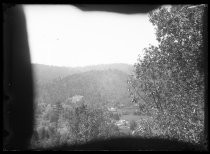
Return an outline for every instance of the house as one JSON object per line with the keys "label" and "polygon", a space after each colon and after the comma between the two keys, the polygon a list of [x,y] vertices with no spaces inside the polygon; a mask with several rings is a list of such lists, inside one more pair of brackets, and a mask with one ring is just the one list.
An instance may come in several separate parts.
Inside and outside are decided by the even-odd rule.
{"label": "house", "polygon": [[108,111],[115,112],[117,111],[116,108],[112,107],[110,107],[109,106]]}
{"label": "house", "polygon": [[124,107],[126,105],[122,104],[119,104],[119,107]]}
{"label": "house", "polygon": [[80,95],[76,95],[72,97],[68,97],[65,101],[66,104],[76,103],[82,100],[83,98],[84,97]]}
{"label": "house", "polygon": [[76,95],[71,98],[71,99],[73,103],[76,103],[82,100],[83,96],[79,95]]}
{"label": "house", "polygon": [[125,120],[120,120],[115,123],[117,126],[125,126],[129,125],[129,122]]}

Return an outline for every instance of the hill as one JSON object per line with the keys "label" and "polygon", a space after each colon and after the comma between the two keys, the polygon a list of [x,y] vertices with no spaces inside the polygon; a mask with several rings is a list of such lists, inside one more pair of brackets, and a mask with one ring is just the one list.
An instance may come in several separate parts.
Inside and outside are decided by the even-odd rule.
{"label": "hill", "polygon": [[75,68],[67,67],[52,66],[41,64],[32,64],[33,71],[35,84],[37,85],[37,84],[39,85],[48,83],[54,80],[54,79],[61,78],[65,77],[72,74],[79,73],[79,71],[74,69]]}
{"label": "hill", "polygon": [[49,83],[56,79],[61,79],[69,75],[76,74],[93,70],[102,70],[115,69],[119,70],[128,74],[132,71],[132,65],[120,63],[116,63],[112,64],[106,64],[96,65],[81,67],[66,67],[52,66],[40,64],[32,64],[32,69],[33,67],[35,85],[40,85],[44,84]]}
{"label": "hill", "polygon": [[94,70],[81,73],[73,74],[58,80],[54,80],[53,82],[40,86],[38,92],[39,93],[38,98],[45,102],[46,103],[54,103],[57,101],[63,101],[76,95],[80,95],[85,97],[84,98],[87,102],[92,104],[97,103],[95,104],[102,103],[111,104],[113,105],[118,103],[125,104],[129,102],[129,94],[127,88],[127,80],[128,76],[129,75],[124,72],[114,69],[110,69],[106,70]]}

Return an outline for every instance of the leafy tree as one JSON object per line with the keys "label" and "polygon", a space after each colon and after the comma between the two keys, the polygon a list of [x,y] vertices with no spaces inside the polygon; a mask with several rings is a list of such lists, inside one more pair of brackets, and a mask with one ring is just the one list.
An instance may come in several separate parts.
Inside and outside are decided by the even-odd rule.
{"label": "leafy tree", "polygon": [[156,11],[150,12],[149,16],[151,23],[156,27],[156,36],[159,43],[158,47],[150,45],[150,47],[144,49],[145,55],[143,59],[140,57],[135,65],[135,74],[131,76],[129,81],[130,89],[130,93],[134,101],[141,103],[141,106],[145,107],[147,112],[152,112],[163,131],[170,136],[185,140],[197,142],[199,133],[203,131],[204,113],[203,109],[204,105],[204,95],[203,72],[200,68],[204,65],[201,60],[203,43],[203,39],[202,18],[205,5],[192,6],[190,5],[176,5],[178,6],[173,6],[169,9],[164,8],[160,8]]}
{"label": "leafy tree", "polygon": [[74,110],[70,111],[71,112],[69,115],[68,121],[69,123],[69,131],[73,133],[70,134],[72,134],[73,142],[77,142],[82,143],[80,142],[85,142],[99,138],[105,138],[110,137],[118,133],[118,130],[115,129],[111,122],[111,115],[108,115],[106,111],[100,108],[93,108],[89,106],[86,105],[84,101],[83,103],[82,103],[78,106],[76,106]]}
{"label": "leafy tree", "polygon": [[56,102],[56,104],[54,106],[54,115],[53,113],[54,117],[54,120],[56,124],[56,129],[58,127],[60,115],[63,109],[60,101]]}

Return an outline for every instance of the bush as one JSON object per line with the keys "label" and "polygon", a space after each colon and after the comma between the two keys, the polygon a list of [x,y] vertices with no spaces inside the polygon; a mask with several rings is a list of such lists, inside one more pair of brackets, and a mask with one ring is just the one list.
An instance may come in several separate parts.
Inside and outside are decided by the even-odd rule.
{"label": "bush", "polygon": [[89,108],[89,107],[85,105],[80,105],[82,106],[76,107],[72,117],[69,121],[70,126],[70,130],[74,136],[76,142],[86,142],[94,139],[101,138],[101,137],[106,138],[115,135],[118,131],[116,127],[116,126],[111,123],[111,118],[113,115],[115,119],[118,119],[119,118],[118,114],[109,115],[109,112],[105,112],[103,109],[97,108],[98,109],[93,108]]}
{"label": "bush", "polygon": [[98,138],[106,139],[107,138],[119,135],[119,130],[117,126],[112,122],[112,118],[119,121],[119,114],[115,113],[111,115],[106,109],[102,108],[91,107],[87,105],[84,102],[72,108],[66,108],[55,116],[57,117],[53,119],[53,115],[54,111],[50,107],[48,111],[47,109],[43,115],[44,118],[38,118],[37,128],[37,132],[33,136],[31,143],[31,148],[47,148],[59,145],[66,144],[84,143]]}

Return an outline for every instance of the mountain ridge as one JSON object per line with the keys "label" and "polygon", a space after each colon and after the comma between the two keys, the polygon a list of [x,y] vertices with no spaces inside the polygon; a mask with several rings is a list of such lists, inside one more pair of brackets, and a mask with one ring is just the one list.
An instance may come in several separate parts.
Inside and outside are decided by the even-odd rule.
{"label": "mountain ridge", "polygon": [[32,65],[34,77],[35,84],[43,84],[51,82],[56,79],[64,78],[65,77],[69,75],[76,74],[93,70],[101,70],[116,69],[126,73],[129,74],[132,72],[133,68],[133,66],[129,64],[123,63],[102,64],[77,67],[72,67],[54,66],[42,64],[38,64],[32,63]]}
{"label": "mountain ridge", "polygon": [[46,84],[40,87],[38,88],[40,88],[37,92],[39,93],[38,97],[44,99],[44,102],[48,104],[48,103],[53,104],[57,102],[58,101],[64,101],[68,98],[73,96],[78,95],[84,96],[85,100],[90,103],[92,104],[105,103],[107,104],[107,102],[113,104],[120,103],[124,104],[128,102],[129,100],[129,94],[127,90],[127,82],[128,74],[119,70],[115,69],[109,69],[107,70],[93,70],[81,73],[70,75],[58,80],[54,80],[54,82]]}

